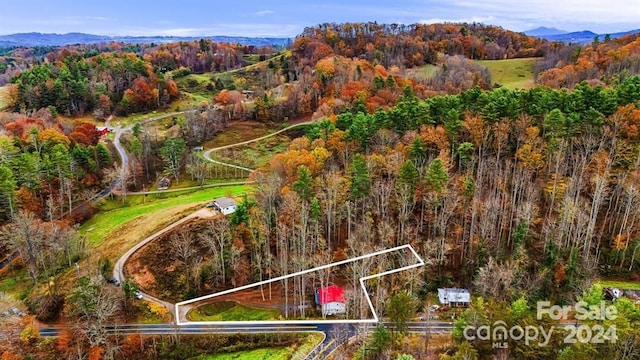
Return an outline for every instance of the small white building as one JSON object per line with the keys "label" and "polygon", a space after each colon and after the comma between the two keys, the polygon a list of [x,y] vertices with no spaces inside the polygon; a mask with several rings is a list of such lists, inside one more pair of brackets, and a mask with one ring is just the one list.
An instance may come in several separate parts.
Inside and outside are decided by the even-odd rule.
{"label": "small white building", "polygon": [[459,306],[469,306],[471,302],[470,292],[466,289],[454,288],[438,288],[438,297],[439,301],[442,305]]}
{"label": "small white building", "polygon": [[226,197],[222,197],[213,200],[210,205],[218,211],[225,215],[231,214],[235,212],[237,208],[237,202],[232,198]]}
{"label": "small white building", "polygon": [[323,316],[342,314],[346,313],[346,297],[343,289],[335,285],[330,285],[323,288],[316,288],[315,297],[316,302],[321,308]]}

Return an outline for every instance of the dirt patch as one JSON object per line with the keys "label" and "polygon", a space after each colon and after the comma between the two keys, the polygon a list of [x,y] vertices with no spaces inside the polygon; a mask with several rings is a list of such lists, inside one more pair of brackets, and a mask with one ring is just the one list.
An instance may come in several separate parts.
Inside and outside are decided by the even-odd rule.
{"label": "dirt patch", "polygon": [[156,288],[156,279],[153,273],[150,272],[148,267],[142,265],[138,258],[127,263],[126,271],[130,276],[131,279],[143,289]]}
{"label": "dirt patch", "polygon": [[[212,256],[209,251],[199,240],[197,236],[206,226],[206,220],[195,218],[159,236],[132,255],[127,262],[124,269],[126,276],[131,278],[141,290],[155,297],[172,302],[178,302],[194,296],[198,296],[208,290],[201,285],[211,280],[204,275],[200,276],[193,274],[197,269],[207,265]],[[180,241],[192,241],[193,256],[201,266],[192,264],[188,265],[183,262],[176,250],[172,239],[177,236],[181,236]]]}

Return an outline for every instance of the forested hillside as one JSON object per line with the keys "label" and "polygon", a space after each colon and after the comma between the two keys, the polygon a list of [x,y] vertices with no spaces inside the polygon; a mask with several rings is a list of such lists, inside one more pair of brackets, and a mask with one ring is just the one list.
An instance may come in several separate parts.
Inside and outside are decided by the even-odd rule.
{"label": "forested hillside", "polygon": [[[367,283],[367,291],[381,316],[389,316],[388,299],[400,293],[426,306],[438,287],[468,287],[479,299],[460,319],[478,324],[508,316],[510,323],[532,324],[537,300],[568,305],[581,298],[602,299],[602,289],[590,287],[597,278],[640,279],[640,116],[639,35],[579,47],[549,42],[495,27],[477,24],[389,25],[370,23],[346,23],[307,28],[286,51],[200,41],[155,45],[111,44],[13,52],[4,56],[4,77],[12,76],[6,100],[12,112],[0,114],[0,222],[4,225],[0,245],[19,252],[31,286],[21,295],[43,322],[63,315],[75,319],[83,289],[99,292],[105,285],[102,277],[70,288],[73,261],[90,262],[86,243],[56,219],[67,217],[74,205],[115,182],[122,185],[106,209],[141,206],[127,200],[127,190],[149,190],[164,176],[181,185],[202,183],[219,170],[194,148],[215,150],[229,125],[243,123],[223,144],[246,143],[254,127],[263,132],[281,130],[292,123],[305,128],[289,138],[272,138],[236,156],[232,149],[227,154],[255,185],[255,193],[245,197],[235,213],[171,231],[145,255],[142,278],[160,264],[171,271],[146,278],[162,279],[172,302],[268,279],[409,243],[426,261],[426,266]],[[313,296],[315,276],[358,289],[358,278],[401,264],[398,259],[372,260],[282,282],[288,316],[305,318],[306,301]],[[508,59],[537,56],[535,87],[511,90],[493,84],[490,71],[475,60]],[[529,359],[619,354],[622,350],[610,344],[567,345],[558,341],[542,351],[517,343],[503,351]],[[114,115],[128,156],[127,167],[115,165],[113,138],[98,139],[95,125]],[[619,322],[621,343],[639,350],[638,307],[628,300]],[[488,342],[466,342],[453,330],[458,348],[488,359],[497,352]],[[363,292],[349,293],[348,318],[370,316]],[[109,255],[90,264],[108,278],[116,249],[102,250]],[[254,166],[241,163],[243,155],[269,160]],[[118,347],[104,334],[96,348]],[[383,358],[390,353],[379,348],[363,358]],[[43,288],[58,280],[66,294]],[[130,311],[133,291],[121,303]],[[59,115],[84,116],[82,120],[66,119]],[[32,229],[42,235],[30,242]],[[146,192],[135,201],[147,202]]]}
{"label": "forested hillside", "polygon": [[[45,52],[32,52],[16,49],[0,60],[0,74],[15,75],[11,80],[14,85],[10,87],[9,104],[13,110],[35,110],[47,107],[66,115],[75,116],[95,112],[98,118],[105,117],[112,113],[119,115],[162,108],[178,97],[179,91],[173,79],[165,79],[165,73],[180,68],[185,73],[221,72],[239,68],[245,65],[244,55],[254,54],[263,59],[274,50],[269,47],[260,48],[201,40],[196,41],[157,45],[128,45],[116,43],[97,45],[81,45],[55,49],[43,48]],[[30,62],[33,66],[26,68],[24,61]]]}
{"label": "forested hillside", "polygon": [[104,143],[99,143],[95,125],[90,123],[80,123],[64,128],[61,123],[54,120],[51,113],[47,108],[28,117],[17,115],[2,117],[1,122],[7,135],[0,135],[0,205],[0,217],[3,221],[11,218],[22,209],[27,210],[42,218],[50,221],[66,214],[80,200],[85,200],[93,195],[108,170],[113,164],[110,152]]}
{"label": "forested hillside", "polygon": [[[537,297],[568,297],[599,271],[604,275],[634,273],[639,265],[635,207],[638,203],[635,175],[638,161],[639,77],[632,77],[613,89],[593,88],[584,85],[572,92],[538,88],[530,91],[472,91],[420,101],[407,89],[396,107],[371,114],[347,112],[312,126],[305,137],[294,141],[287,152],[276,156],[268,167],[255,176],[267,180],[258,192],[260,221],[249,225],[267,228],[274,241],[280,241],[280,236],[309,236],[307,231],[315,231],[310,239],[324,239],[332,252],[356,255],[380,247],[412,243],[436,264],[430,285],[445,284],[453,281],[471,284],[474,280],[481,291],[504,298],[526,291]],[[507,278],[475,278],[478,271],[490,265],[509,274]],[[294,212],[303,216],[285,221],[281,217]],[[315,218],[320,228],[304,228]]]}
{"label": "forested hillside", "polygon": [[548,53],[537,65],[538,75],[538,82],[543,85],[557,88],[562,87],[572,87],[583,80],[593,83],[617,84],[629,76],[640,73],[640,35],[634,34],[612,40],[605,37],[603,42],[595,41],[589,45],[581,46],[567,46]]}
{"label": "forested hillside", "polygon": [[122,54],[112,53],[99,55],[86,59],[79,56],[67,55],[55,61],[36,66],[21,73],[11,81],[16,85],[10,89],[13,109],[37,109],[50,107],[54,112],[59,112],[69,115],[81,115],[96,110],[101,114],[109,114],[113,111],[119,114],[155,109],[164,106],[177,97],[179,92],[175,83],[171,80],[166,81],[155,73],[151,64],[131,54]]}
{"label": "forested hillside", "polygon": [[[429,264],[422,273],[403,273],[399,283],[381,281],[369,291],[378,310],[393,293],[409,287],[414,297],[421,297],[438,287],[457,285],[468,286],[484,298],[503,304],[519,304],[524,308],[535,308],[536,301],[549,300],[553,303],[569,303],[586,294],[595,278],[610,276],[637,279],[640,262],[640,243],[638,239],[638,186],[640,78],[633,76],[611,90],[582,84],[573,91],[538,88],[528,91],[476,90],[419,101],[408,88],[394,108],[372,114],[346,112],[311,126],[305,137],[294,140],[287,151],[274,157],[270,165],[252,176],[258,181],[257,202],[234,232],[243,242],[232,247],[242,250],[247,264],[258,264],[266,252],[275,260],[264,263],[264,272],[284,274],[319,265],[326,257],[336,261],[403,244],[412,244]],[[557,346],[540,349],[516,342],[500,353],[522,354],[522,358],[535,358],[542,353],[549,358],[585,352],[608,354],[613,350],[608,342],[579,349],[557,342]],[[506,314],[485,309],[481,303],[466,313],[459,330],[483,316],[501,321]],[[637,346],[633,328],[618,326],[618,339]],[[486,357],[496,353],[487,342],[473,342],[475,349]],[[383,264],[373,262],[354,271],[357,277]],[[637,310],[629,309],[625,319],[636,319]],[[591,296],[602,299],[602,289],[596,287]],[[526,318],[515,318],[515,324],[527,324]]]}
{"label": "forested hillside", "polygon": [[470,59],[495,59],[542,56],[550,43],[544,40],[492,26],[477,24],[413,24],[409,25],[397,24],[357,23],[331,24],[325,23],[313,28],[306,28],[302,34],[296,38],[293,47],[309,46],[307,56],[311,60],[322,57],[326,47],[335,53],[349,58],[357,57],[389,67],[393,65],[411,67],[438,63],[438,52],[451,56],[462,55]]}

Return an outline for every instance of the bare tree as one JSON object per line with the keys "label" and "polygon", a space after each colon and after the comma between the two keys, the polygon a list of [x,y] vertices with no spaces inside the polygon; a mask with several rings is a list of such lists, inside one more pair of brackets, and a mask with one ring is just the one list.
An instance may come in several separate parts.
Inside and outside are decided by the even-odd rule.
{"label": "bare tree", "polygon": [[197,251],[195,242],[191,236],[190,232],[187,230],[183,230],[171,236],[170,241],[171,247],[177,260],[182,263],[185,269],[187,284],[191,284],[193,266],[196,261]]}
{"label": "bare tree", "polygon": [[77,329],[84,334],[87,338],[91,347],[98,346],[104,346],[107,342],[107,338],[108,334],[105,326],[108,320],[114,316],[118,309],[118,303],[112,287],[106,287],[100,275],[86,276],[80,278],[71,296],[72,313],[78,316]]}
{"label": "bare tree", "polygon": [[499,264],[491,257],[485,266],[480,268],[476,277],[474,284],[483,296],[491,296],[495,298],[499,298],[505,300],[509,299],[510,293],[512,288],[511,284],[514,279],[514,266],[511,264]]}
{"label": "bare tree", "polygon": [[187,172],[191,175],[192,179],[197,181],[198,185],[202,187],[206,178],[207,178],[211,171],[211,163],[206,161],[194,154],[190,154],[187,159],[187,163],[186,168]]}
{"label": "bare tree", "polygon": [[45,265],[43,248],[46,242],[45,230],[41,220],[36,218],[34,214],[28,211],[21,210],[14,218],[10,225],[4,229],[4,237],[9,240],[11,248],[18,251],[21,257],[26,264],[28,272],[33,282],[37,282],[38,276],[44,265]]}
{"label": "bare tree", "polygon": [[204,232],[199,235],[204,244],[211,252],[214,256],[212,262],[212,268],[219,268],[219,274],[222,278],[222,284],[226,284],[226,268],[225,253],[230,244],[231,237],[229,220],[226,217],[223,216],[217,217],[207,222],[207,226]]}

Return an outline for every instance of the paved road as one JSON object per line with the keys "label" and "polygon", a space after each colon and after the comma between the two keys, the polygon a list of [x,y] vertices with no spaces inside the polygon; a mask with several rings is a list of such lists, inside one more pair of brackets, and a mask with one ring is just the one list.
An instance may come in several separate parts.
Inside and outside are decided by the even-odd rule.
{"label": "paved road", "polygon": [[[322,343],[304,358],[310,360],[322,360],[327,358],[343,344],[348,343],[349,340],[361,335],[366,331],[370,333],[374,331],[377,324],[348,324],[343,325],[334,325],[329,331],[325,331],[326,336]],[[453,328],[452,322],[432,321],[431,323],[421,322],[407,322],[407,332],[424,334],[429,327],[430,333],[434,334],[439,333],[450,333]],[[382,322],[385,326],[390,327],[393,325],[389,322]]]}
{"label": "paved road", "polygon": [[[111,325],[104,327],[108,332],[122,334],[128,334],[137,333],[149,335],[166,334],[216,334],[259,333],[307,332],[320,331],[325,332],[330,331],[331,325],[324,324],[312,325],[297,325],[293,324],[271,325],[251,325],[247,326],[229,325],[201,325],[197,324],[177,326],[170,324],[123,324],[119,325]],[[42,337],[57,336],[64,327],[41,327],[40,332]]]}
{"label": "paved road", "polygon": [[[371,333],[375,328],[375,324],[364,325],[360,324],[339,325],[327,324],[311,324],[307,325],[282,323],[278,325],[266,325],[262,324],[248,325],[223,325],[193,324],[178,326],[171,324],[132,324],[110,325],[105,327],[108,332],[121,335],[135,334],[154,335],[187,334],[234,334],[241,333],[245,334],[264,333],[297,333],[320,332],[325,334],[325,338],[313,351],[306,355],[305,359],[312,360],[318,360],[325,359],[340,346],[356,336],[363,334],[365,330]],[[432,333],[450,333],[453,327],[451,322],[437,322],[433,321],[429,325]],[[40,336],[47,337],[56,337],[64,327],[40,327]],[[424,333],[427,328],[427,324],[423,322],[408,322],[408,332],[415,332]],[[388,327],[391,323],[383,323]]]}
{"label": "paved road", "polygon": [[[336,338],[338,334],[334,332],[336,325],[323,323],[315,324],[287,324],[284,320],[283,323],[275,325],[271,324],[238,325],[232,324],[227,325],[195,324],[182,325],[178,326],[171,324],[126,324],[108,325],[104,328],[110,332],[122,334],[129,334],[136,333],[152,335],[153,334],[216,334],[235,333],[308,332],[319,331],[328,334],[327,339],[327,344]],[[430,323],[431,333],[446,333],[451,331],[453,327],[452,323],[448,322],[435,322]],[[345,326],[343,334],[347,334],[351,337],[363,332],[366,326],[359,324],[350,324]],[[67,327],[53,327],[41,327],[40,332],[41,336],[46,337],[57,336],[61,330]],[[424,322],[411,322],[407,324],[410,332],[423,332],[427,329]],[[375,328],[375,324],[367,324],[367,331],[372,332]],[[384,322],[385,326],[391,326],[389,322]]]}

